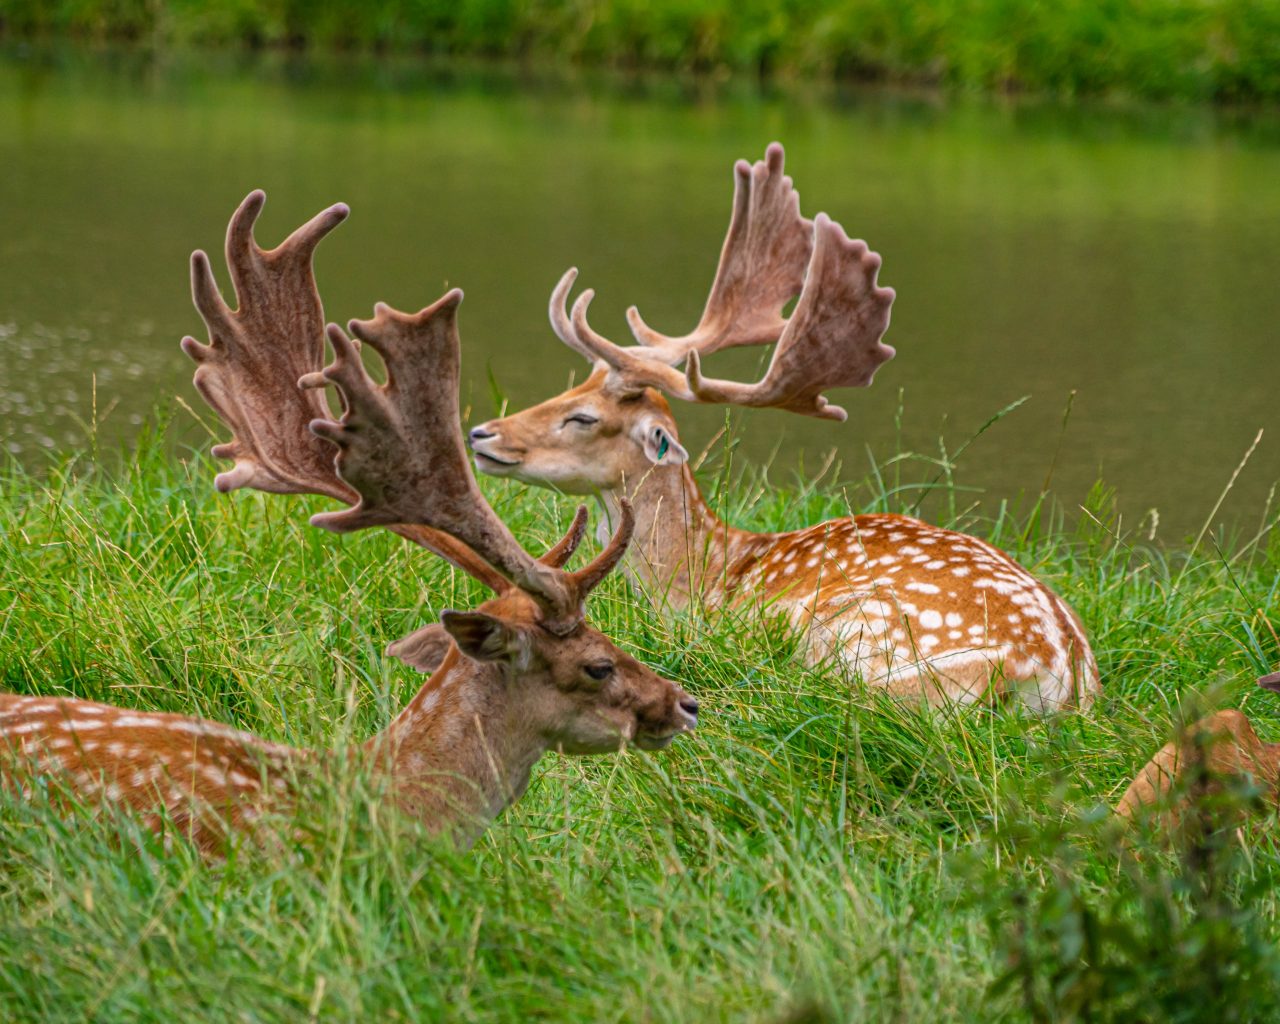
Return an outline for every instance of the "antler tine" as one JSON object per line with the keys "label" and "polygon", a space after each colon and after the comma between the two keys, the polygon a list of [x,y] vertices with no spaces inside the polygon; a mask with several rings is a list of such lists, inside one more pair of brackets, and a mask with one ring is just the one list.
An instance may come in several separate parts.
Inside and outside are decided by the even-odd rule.
{"label": "antler tine", "polygon": [[798,194],[784,171],[784,148],[776,141],[767,147],[764,159],[753,164],[740,159],[735,165],[733,210],[716,274],[699,324],[691,334],[672,338],[649,328],[633,305],[626,313],[634,337],[653,357],[672,367],[681,364],[693,351],[706,355],[723,348],[774,343],[785,327],[781,309],[801,290],[813,242],[813,223],[800,214]]}
{"label": "antler tine", "polygon": [[578,505],[574,519],[565,535],[539,559],[541,563],[553,568],[561,568],[574,554],[585,536],[588,519],[588,508],[584,505]]}
{"label": "antler tine", "polygon": [[590,348],[583,344],[573,327],[567,307],[567,299],[578,276],[578,269],[572,266],[562,276],[551,294],[548,311],[551,325],[554,332],[561,341],[578,354],[594,364],[600,359]]}
{"label": "antler tine", "polygon": [[620,522],[612,537],[601,553],[584,568],[569,574],[574,589],[582,602],[612,571],[624,556],[633,535],[635,521],[633,509],[629,500],[624,498],[620,502]]}
{"label": "antler tine", "polygon": [[753,385],[702,378],[697,351],[690,352],[686,368],[688,388],[701,402],[722,402],[751,406],[772,406],[807,415],[838,420],[847,419],[845,410],[828,402],[821,392],[830,387],[870,385],[876,369],[895,355],[894,349],[880,341],[888,326],[895,291],[875,284],[882,259],[860,240],[850,240],[839,225],[820,213],[814,224],[815,241],[803,292],[776,348],[765,378]]}
{"label": "antler tine", "polygon": [[650,350],[643,347],[623,348],[593,330],[587,320],[587,311],[595,293],[587,288],[575,301],[571,316],[571,328],[579,346],[589,352],[594,360],[602,361],[610,367],[617,379],[629,388],[657,387],[683,400],[694,401],[695,397],[688,387],[684,374],[662,361],[648,354]]}
{"label": "antler tine", "polygon": [[[466,456],[459,425],[457,390],[460,359],[456,314],[463,293],[456,288],[417,314],[407,314],[378,303],[373,320],[350,322],[349,329],[383,358],[388,381],[380,386],[369,376],[351,339],[335,324],[327,328],[335,360],[321,372],[324,380],[340,389],[346,409],[339,420],[318,419],[310,424],[313,432],[338,446],[336,462],[340,476],[360,497],[355,508],[313,516],[313,524],[339,532],[395,523],[419,524],[448,533],[537,600],[549,615],[543,625],[558,632],[574,628],[581,619],[581,603],[599,571],[605,554],[579,573],[571,574],[537,561],[522,548],[479,491]],[[625,549],[630,533],[622,527],[605,553],[611,557],[616,546]],[[572,548],[579,528],[576,524],[554,557]]]}

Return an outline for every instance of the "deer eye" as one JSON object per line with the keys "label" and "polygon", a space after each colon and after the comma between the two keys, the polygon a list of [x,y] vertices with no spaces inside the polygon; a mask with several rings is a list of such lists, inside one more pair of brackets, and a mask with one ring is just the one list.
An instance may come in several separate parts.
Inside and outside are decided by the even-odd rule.
{"label": "deer eye", "polygon": [[574,413],[566,418],[562,425],[566,425],[570,423],[577,423],[586,426],[590,426],[598,423],[598,418],[585,413]]}
{"label": "deer eye", "polygon": [[608,678],[614,671],[614,664],[609,661],[602,661],[584,666],[584,670],[589,677],[598,681],[602,681]]}

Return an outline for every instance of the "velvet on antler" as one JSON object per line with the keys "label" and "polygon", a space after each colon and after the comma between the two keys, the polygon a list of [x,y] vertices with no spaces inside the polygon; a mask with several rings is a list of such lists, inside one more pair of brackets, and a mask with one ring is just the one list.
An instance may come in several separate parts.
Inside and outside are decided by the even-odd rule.
{"label": "velvet on antler", "polygon": [[[192,298],[210,334],[207,346],[189,336],[182,339],[182,348],[198,365],[194,378],[196,389],[234,433],[230,442],[213,446],[214,457],[234,459],[234,469],[216,476],[215,485],[223,493],[246,487],[272,493],[319,494],[351,504],[358,497],[335,473],[333,448],[309,431],[308,423],[329,413],[322,393],[298,387],[299,378],[319,372],[325,357],[324,316],[311,262],[319,242],[350,215],[346,204],[336,204],[316,215],[273,250],[264,251],[254,239],[254,227],[267,198],[262,190],[254,190],[242,202],[229,221],[224,250],[239,308],[231,310],[218,290],[207,255],[199,249],[191,257]],[[438,554],[497,593],[509,586],[509,581],[448,536],[419,526],[396,524],[393,531]]]}
{"label": "velvet on antler", "polygon": [[[629,509],[617,534],[596,561],[574,574],[560,571],[585,534],[586,509],[580,508],[566,536],[539,560],[522,549],[479,493],[462,450],[456,393],[460,357],[453,314],[462,293],[454,291],[414,318],[379,304],[373,321],[353,323],[353,330],[385,358],[390,380],[375,393],[352,342],[336,326],[329,329],[339,359],[322,373],[325,339],[323,312],[311,265],[317,243],[349,215],[345,204],[337,204],[313,218],[273,251],[261,250],[252,234],[266,198],[259,190],[244,199],[229,223],[225,250],[239,307],[233,311],[221,297],[204,251],[191,257],[193,299],[210,333],[209,345],[186,336],[181,347],[197,364],[196,388],[234,433],[231,442],[214,446],[214,456],[235,459],[235,467],[215,480],[222,492],[247,487],[275,493],[315,493],[357,507],[316,517],[319,525],[341,530],[379,524],[436,553],[498,593],[520,585],[549,610],[548,627],[567,630],[580,619],[586,594],[616,564],[630,537]],[[347,411],[335,424],[319,387],[330,382],[335,377]],[[350,479],[342,479],[335,461],[347,463]],[[357,434],[355,459],[343,459]],[[337,461],[333,446],[320,435],[340,441]]]}
{"label": "velvet on antler", "polygon": [[460,358],[456,313],[463,296],[457,288],[416,314],[406,314],[379,303],[372,320],[351,320],[349,330],[382,358],[388,376],[381,385],[370,376],[353,341],[335,324],[327,329],[335,360],[318,375],[310,375],[301,382],[310,388],[325,382],[337,386],[345,409],[340,419],[319,418],[310,424],[311,431],[338,446],[336,465],[340,476],[360,497],[354,508],[314,515],[312,524],[338,532],[396,523],[414,523],[440,530],[460,541],[545,606],[556,624],[566,624],[581,616],[581,603],[593,587],[616,565],[629,541],[632,525],[630,510],[625,511],[617,532],[600,556],[583,569],[569,574],[538,562],[527,553],[493,511],[477,487],[460,435],[457,398]]}
{"label": "velvet on antler", "polygon": [[[736,164],[734,207],[717,274],[699,325],[691,334],[679,338],[662,335],[647,326],[633,306],[627,313],[637,345],[623,348],[591,329],[586,317],[594,292],[584,290],[569,313],[564,308],[578,271],[567,271],[553,291],[549,315],[556,334],[575,351],[610,370],[610,385],[619,391],[653,387],[682,400],[780,408],[805,415],[842,420],[848,415],[821,394],[828,388],[869,385],[877,368],[895,354],[881,339],[888,326],[894,291],[876,285],[881,259],[860,240],[850,240],[840,226],[822,213],[811,222],[800,215],[797,193],[783,170],[783,148],[774,142],[762,162]],[[725,348],[777,343],[766,377],[754,385],[703,377],[700,357]],[[784,320],[782,310],[798,294],[793,315]]]}
{"label": "velvet on antler", "polygon": [[820,212],[813,223],[816,240],[801,296],[781,335],[764,379],[753,385],[703,378],[698,349],[689,353],[686,370],[687,385],[699,401],[773,407],[817,417],[846,420],[846,410],[830,404],[821,391],[833,387],[869,386],[878,367],[895,355],[894,349],[880,341],[888,326],[894,293],[875,284],[882,259],[861,240],[850,240],[839,225]]}
{"label": "velvet on antler", "polygon": [[783,173],[784,149],[777,142],[768,145],[764,159],[753,164],[739,159],[734,166],[735,185],[732,214],[716,275],[699,323],[693,332],[682,337],[668,337],[647,326],[634,305],[626,313],[635,339],[669,365],[680,365],[691,350],[707,354],[730,346],[770,344],[777,340],[785,325],[781,310],[803,288],[805,268],[813,245],[813,222],[803,217],[791,178]]}
{"label": "velvet on antler", "polygon": [[214,486],[224,492],[246,487],[276,493],[319,493],[348,502],[356,496],[335,474],[332,449],[307,431],[309,421],[328,412],[322,394],[298,390],[297,379],[322,365],[324,356],[323,310],[313,275],[312,258],[318,243],[350,214],[346,204],[336,204],[313,217],[273,250],[263,251],[254,240],[253,227],[265,203],[265,192],[256,189],[242,202],[228,224],[225,253],[239,307],[231,311],[218,290],[207,255],[198,249],[191,257],[192,292],[195,304],[209,331],[210,343],[205,346],[192,337],[182,339],[182,348],[198,365],[193,382],[202,396],[232,430],[232,441],[214,447],[214,457],[234,459],[234,468],[217,476]]}

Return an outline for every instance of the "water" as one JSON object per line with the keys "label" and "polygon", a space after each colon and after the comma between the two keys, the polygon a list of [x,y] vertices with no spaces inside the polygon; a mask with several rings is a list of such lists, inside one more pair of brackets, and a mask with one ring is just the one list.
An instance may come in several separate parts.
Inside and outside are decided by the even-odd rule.
{"label": "water", "polygon": [[[368,315],[375,299],[417,309],[454,284],[463,286],[464,402],[478,419],[493,415],[489,370],[515,409],[559,391],[581,364],[545,327],[546,296],[565,267],[578,264],[583,285],[595,287],[594,325],[623,340],[623,309],[635,301],[653,326],[678,334],[697,321],[728,217],[731,162],[781,138],[807,213],[825,209],[884,255],[882,282],[899,290],[889,340],[899,351],[870,390],[837,393],[852,415],[842,426],[763,410],[733,415],[746,458],[762,461],[776,451],[776,478],[837,448],[849,479],[903,445],[937,454],[940,434],[953,450],[1008,402],[1032,397],[964,452],[957,478],[985,492],[982,505],[1039,492],[1053,464],[1052,491],[1073,510],[1099,475],[1116,488],[1129,526],[1155,507],[1167,541],[1198,529],[1260,427],[1266,434],[1221,511],[1222,520],[1252,534],[1280,469],[1280,259],[1280,135],[1274,115],[1230,115],[1206,110],[1089,108],[662,80],[642,81],[381,61],[9,50],[0,68],[0,445],[35,465],[47,450],[84,446],[96,413],[99,444],[125,443],[160,399],[179,394],[201,413],[177,339],[204,331],[188,299],[187,256],[195,246],[219,252],[227,216],[252,187],[268,190],[258,240],[270,245],[319,208],[343,199],[354,214],[319,250],[318,279],[331,319]],[[686,446],[697,450],[724,422],[720,409],[677,409]],[[730,369],[750,374],[755,356],[732,353]]]}

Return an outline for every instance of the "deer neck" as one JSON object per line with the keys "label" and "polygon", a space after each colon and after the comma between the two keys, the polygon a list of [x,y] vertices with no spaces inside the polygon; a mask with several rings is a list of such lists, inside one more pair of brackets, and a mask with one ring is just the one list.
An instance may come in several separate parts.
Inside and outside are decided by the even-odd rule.
{"label": "deer neck", "polygon": [[631,503],[635,517],[635,532],[622,567],[635,586],[681,610],[694,606],[715,606],[723,603],[732,568],[758,539],[756,535],[734,528],[720,519],[707,505],[688,466],[646,466],[645,470],[625,480],[623,486],[600,496],[608,516],[597,526],[602,543],[608,539],[620,512],[620,500],[625,496]]}
{"label": "deer neck", "polygon": [[534,764],[547,749],[546,741],[527,726],[531,717],[516,705],[506,666],[473,662],[451,647],[442,664],[388,728],[365,746],[377,756],[376,769],[387,776],[401,810],[426,825],[433,832],[449,832],[460,845],[469,847],[493,819],[524,793]]}

